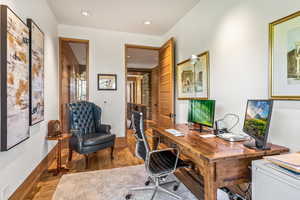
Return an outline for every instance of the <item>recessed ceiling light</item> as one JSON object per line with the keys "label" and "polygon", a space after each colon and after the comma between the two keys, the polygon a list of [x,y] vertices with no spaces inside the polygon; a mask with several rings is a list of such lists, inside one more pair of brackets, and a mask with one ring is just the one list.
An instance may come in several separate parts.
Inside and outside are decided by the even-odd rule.
{"label": "recessed ceiling light", "polygon": [[82,10],[84,11],[81,11],[82,16],[86,16],[84,17],[90,16],[90,13],[88,11]]}
{"label": "recessed ceiling light", "polygon": [[127,58],[131,58],[132,57],[128,55]]}
{"label": "recessed ceiling light", "polygon": [[144,21],[145,26],[146,25],[150,25],[151,23],[151,21]]}

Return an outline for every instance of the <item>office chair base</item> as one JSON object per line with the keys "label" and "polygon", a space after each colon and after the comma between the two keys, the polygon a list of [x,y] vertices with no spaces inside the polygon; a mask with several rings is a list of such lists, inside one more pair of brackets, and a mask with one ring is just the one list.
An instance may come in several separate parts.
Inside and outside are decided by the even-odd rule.
{"label": "office chair base", "polygon": [[[176,181],[170,181],[172,182],[167,182],[160,185],[151,186],[143,187],[139,187],[130,189],[131,192],[136,191],[152,190],[154,191],[150,200],[153,200],[157,193],[159,191],[163,192],[171,196],[175,199],[183,200],[182,199],[182,198],[174,193],[160,186],[163,185],[176,182],[177,183]],[[127,194],[125,198],[126,200],[130,200],[131,199],[133,195],[129,193],[130,194]],[[174,191],[176,191],[178,189],[179,185],[175,185],[173,188]],[[176,190],[174,190],[175,186],[176,188]]]}

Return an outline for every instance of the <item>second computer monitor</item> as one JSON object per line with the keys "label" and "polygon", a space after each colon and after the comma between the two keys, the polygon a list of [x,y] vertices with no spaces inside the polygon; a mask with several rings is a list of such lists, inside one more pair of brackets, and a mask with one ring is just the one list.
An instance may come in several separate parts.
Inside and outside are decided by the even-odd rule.
{"label": "second computer monitor", "polygon": [[247,144],[245,146],[254,148],[263,149],[267,148],[266,144],[268,135],[269,127],[272,111],[272,107],[273,103],[272,100],[248,100],[243,130],[246,133],[251,136],[255,139],[255,144],[251,145]]}
{"label": "second computer monitor", "polygon": [[190,100],[189,103],[189,109],[188,118],[188,122],[191,122],[200,125],[200,130],[198,131],[203,131],[203,126],[209,127],[213,127],[214,123],[215,107],[215,100]]}

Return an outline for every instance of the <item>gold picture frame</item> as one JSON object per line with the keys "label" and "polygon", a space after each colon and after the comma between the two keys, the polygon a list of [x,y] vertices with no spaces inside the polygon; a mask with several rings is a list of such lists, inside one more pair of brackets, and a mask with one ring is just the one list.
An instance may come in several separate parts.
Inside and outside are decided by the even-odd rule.
{"label": "gold picture frame", "polygon": [[295,13],[281,19],[275,21],[269,24],[269,95],[271,99],[278,100],[300,100],[300,11]]}
{"label": "gold picture frame", "polygon": [[198,55],[197,54],[198,60],[197,64],[192,64],[191,59],[188,59],[177,64],[176,72],[177,98],[179,100],[204,99],[209,99],[210,91],[210,69],[209,50]]}

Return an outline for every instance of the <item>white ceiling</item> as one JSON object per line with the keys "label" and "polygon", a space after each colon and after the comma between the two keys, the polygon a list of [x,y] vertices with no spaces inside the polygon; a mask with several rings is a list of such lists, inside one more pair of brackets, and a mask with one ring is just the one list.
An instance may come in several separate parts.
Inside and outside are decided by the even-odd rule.
{"label": "white ceiling", "polygon": [[86,47],[87,49],[87,44],[83,43],[69,43],[70,46],[77,60],[80,65],[86,65],[87,63],[86,64],[87,59],[86,54],[87,50]]}
{"label": "white ceiling", "polygon": [[[122,0],[48,0],[48,1],[60,24],[74,25],[104,29],[126,32],[147,34],[156,35],[161,35],[167,32],[182,17],[197,4],[201,0]],[[83,11],[88,11],[91,15],[87,17],[82,16],[80,11]],[[149,20],[153,23],[150,25],[144,25],[143,22]]]}
{"label": "white ceiling", "polygon": [[158,51],[156,50],[143,49],[133,48],[127,48],[126,57],[127,55],[127,67],[130,68],[137,68],[150,69],[156,67],[158,64]]}

